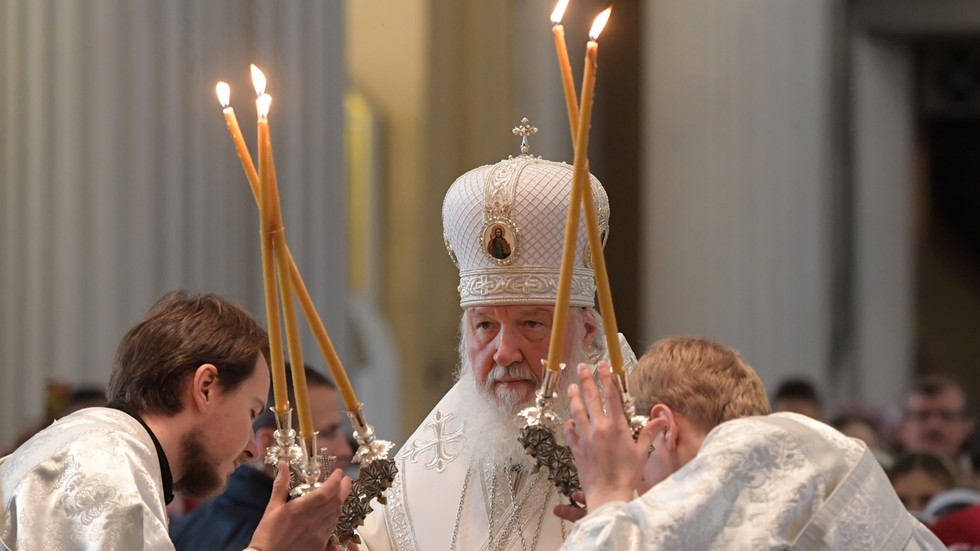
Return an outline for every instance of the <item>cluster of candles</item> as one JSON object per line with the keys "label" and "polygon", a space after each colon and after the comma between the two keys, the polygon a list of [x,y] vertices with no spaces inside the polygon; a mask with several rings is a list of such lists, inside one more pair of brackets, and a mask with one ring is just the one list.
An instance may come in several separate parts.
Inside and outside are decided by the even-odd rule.
{"label": "cluster of candles", "polygon": [[565,39],[564,29],[561,22],[569,0],[559,0],[551,16],[552,28],[561,74],[574,151],[573,184],[565,232],[559,283],[546,368],[555,372],[561,369],[560,359],[567,327],[572,273],[579,220],[579,205],[583,207],[586,217],[586,227],[596,280],[597,292],[612,372],[620,379],[621,388],[626,388],[625,371],[622,352],[619,346],[617,326],[596,211],[589,178],[588,143],[597,65],[598,45],[597,40],[611,13],[611,8],[607,8],[596,17],[590,31],[586,51],[581,93],[581,103],[577,100]]}
{"label": "cluster of candles", "polygon": [[[279,298],[285,324],[300,434],[311,452],[314,433],[294,302],[298,301],[349,413],[358,412],[361,408],[341,362],[311,299],[286,242],[269,129],[269,114],[273,97],[266,93],[266,76],[252,64],[252,78],[256,93],[258,165],[256,169],[230,102],[230,86],[224,82],[217,83],[216,91],[234,145],[260,211],[261,245],[265,302],[269,332],[271,371],[276,413],[283,422],[291,410],[287,393]],[[564,239],[563,254],[547,366],[548,370],[559,371],[565,337],[580,206],[586,213],[586,226],[596,279],[598,299],[612,368],[625,387],[625,373],[598,222],[589,180],[588,143],[597,65],[598,37],[610,16],[611,8],[607,8],[595,18],[587,45],[581,91],[581,103],[577,98],[561,21],[570,0],[559,0],[551,16],[553,33],[558,57],[574,151],[573,184]]]}
{"label": "cluster of candles", "polygon": [[[257,172],[239,126],[234,110],[230,105],[230,86],[220,81],[216,86],[216,93],[221,104],[229,131],[260,211],[261,245],[265,302],[268,323],[272,380],[275,404],[274,410],[280,419],[282,427],[288,426],[287,417],[290,411],[286,381],[279,301],[281,297],[300,434],[312,454],[314,432],[294,301],[294,297],[299,303],[339,391],[348,412],[357,412],[361,408],[346,373],[305,285],[286,243],[273,158],[273,153],[269,130],[269,115],[272,99],[266,92],[266,76],[252,64],[252,78],[256,93],[257,135],[259,167]],[[276,288],[278,274],[278,295]]]}

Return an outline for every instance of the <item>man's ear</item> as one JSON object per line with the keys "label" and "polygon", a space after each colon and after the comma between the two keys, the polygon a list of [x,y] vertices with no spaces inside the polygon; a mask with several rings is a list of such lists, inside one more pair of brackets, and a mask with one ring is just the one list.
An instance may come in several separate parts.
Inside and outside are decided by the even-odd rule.
{"label": "man's ear", "polygon": [[588,308],[583,308],[582,313],[585,330],[583,337],[583,345],[586,350],[589,350],[592,346],[598,331],[598,324],[592,309]]}
{"label": "man's ear", "polygon": [[656,423],[658,432],[662,434],[665,446],[667,450],[672,450],[677,448],[678,429],[677,420],[672,410],[667,406],[663,404],[657,404],[650,409],[650,423]]}
{"label": "man's ear", "polygon": [[218,387],[218,369],[212,364],[203,364],[196,369],[192,378],[192,402],[200,409],[206,409],[214,398],[215,392]]}

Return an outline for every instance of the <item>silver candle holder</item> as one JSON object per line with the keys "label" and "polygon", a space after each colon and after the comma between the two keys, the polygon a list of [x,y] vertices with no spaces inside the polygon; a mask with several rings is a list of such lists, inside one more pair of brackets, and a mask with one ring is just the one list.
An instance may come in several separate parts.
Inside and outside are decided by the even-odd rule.
{"label": "silver candle holder", "polygon": [[[541,388],[536,392],[535,405],[522,410],[518,415],[525,419],[525,425],[517,438],[525,450],[535,461],[534,473],[544,467],[548,468],[548,478],[569,501],[572,506],[580,506],[572,496],[581,486],[573,456],[569,447],[559,444],[555,435],[562,421],[554,411],[557,383],[566,365],[561,363],[558,372],[545,368]],[[628,391],[626,377],[613,377],[621,393],[625,412],[634,440],[650,419],[646,416],[636,414],[636,400]]]}
{"label": "silver candle holder", "polygon": [[[329,455],[327,448],[321,448],[315,453],[308,449],[305,441],[292,427],[292,407],[283,414],[276,412],[277,429],[274,433],[275,444],[267,448],[264,462],[277,468],[281,460],[285,460],[290,471],[290,497],[300,497],[312,491],[320,485],[321,476],[331,473],[336,457]],[[317,450],[317,432],[312,435],[311,450]]]}
{"label": "silver candle holder", "polygon": [[[331,539],[335,543],[346,545],[347,541],[361,542],[354,530],[364,524],[365,517],[373,510],[369,503],[376,498],[379,503],[386,504],[383,492],[392,485],[398,470],[393,460],[387,457],[394,443],[376,438],[373,428],[365,420],[362,410],[347,413],[354,427],[359,446],[352,461],[360,465],[358,478],[353,482],[351,491],[343,505],[337,526]],[[284,414],[276,413],[277,429],[274,433],[276,444],[267,448],[265,462],[276,467],[282,459],[286,462],[290,471],[290,497],[299,498],[318,488],[322,479],[334,469],[336,457],[331,455],[326,447],[316,448],[317,432],[313,433],[311,449],[307,449],[306,441],[292,428],[292,408]]]}
{"label": "silver candle holder", "polygon": [[349,540],[360,545],[361,541],[356,532],[357,527],[363,525],[366,517],[373,509],[369,503],[375,499],[382,504],[387,503],[384,493],[392,484],[397,473],[397,468],[393,459],[388,457],[388,452],[395,446],[392,442],[376,438],[374,430],[366,421],[361,409],[347,413],[355,430],[355,437],[359,445],[352,461],[360,465],[358,479],[354,481],[351,492],[343,505],[340,517],[333,538],[335,543],[346,544]]}

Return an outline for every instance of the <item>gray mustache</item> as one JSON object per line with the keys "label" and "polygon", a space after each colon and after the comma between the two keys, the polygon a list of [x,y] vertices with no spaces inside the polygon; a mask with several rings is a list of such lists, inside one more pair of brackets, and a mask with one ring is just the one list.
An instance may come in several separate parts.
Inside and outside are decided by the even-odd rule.
{"label": "gray mustache", "polygon": [[505,366],[497,365],[487,374],[486,385],[489,389],[493,384],[502,379],[509,379],[528,380],[537,383],[537,379],[535,375],[529,368],[522,366]]}

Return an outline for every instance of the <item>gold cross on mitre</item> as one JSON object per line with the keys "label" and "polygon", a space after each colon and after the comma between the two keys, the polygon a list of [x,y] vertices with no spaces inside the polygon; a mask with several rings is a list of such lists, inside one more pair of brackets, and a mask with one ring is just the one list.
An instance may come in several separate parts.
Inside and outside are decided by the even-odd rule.
{"label": "gold cross on mitre", "polygon": [[538,128],[531,125],[526,117],[521,119],[521,124],[513,129],[512,131],[514,135],[522,137],[521,146],[521,155],[529,155],[529,142],[528,137],[538,132]]}

